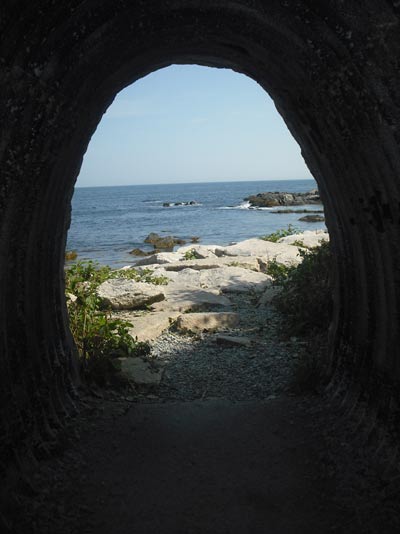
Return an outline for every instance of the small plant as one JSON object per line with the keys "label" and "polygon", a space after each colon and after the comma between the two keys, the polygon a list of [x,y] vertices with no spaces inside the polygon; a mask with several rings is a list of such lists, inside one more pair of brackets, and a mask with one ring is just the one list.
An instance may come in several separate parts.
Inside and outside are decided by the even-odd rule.
{"label": "small plant", "polygon": [[158,276],[154,275],[154,271],[150,269],[136,270],[138,269],[127,269],[115,271],[111,271],[107,279],[122,278],[131,279],[138,282],[143,282],[150,283],[154,285],[167,285],[169,281],[168,277],[162,276]]}
{"label": "small plant", "polygon": [[293,245],[298,247],[301,248],[307,248],[302,240],[295,240],[293,243]]}
{"label": "small plant", "polygon": [[277,262],[275,258],[268,263],[266,270],[266,274],[272,276],[274,285],[283,285],[288,278],[291,272],[295,267],[291,266],[287,266]]}
{"label": "small plant", "polygon": [[193,260],[198,259],[197,253],[196,253],[195,249],[190,249],[184,253],[184,259],[187,260]]}
{"label": "small plant", "polygon": [[78,262],[67,270],[65,277],[66,296],[70,327],[80,358],[82,371],[89,381],[93,381],[102,386],[106,385],[114,373],[112,360],[118,357],[143,356],[149,354],[150,348],[148,344],[139,342],[130,335],[129,330],[133,325],[127,321],[113,317],[110,311],[102,309],[101,302],[96,290],[99,285],[107,279],[116,277],[115,272],[119,273],[119,277],[136,279],[137,276],[142,280],[151,277],[152,273],[141,273],[126,271],[113,271],[107,266],[99,266],[96,262],[90,261],[86,262]]}
{"label": "small plant", "polygon": [[288,229],[281,229],[269,234],[260,237],[260,239],[267,241],[276,242],[280,239],[287,236],[292,235],[299,233],[300,233],[300,230],[299,230],[292,225],[290,223],[287,228]]}

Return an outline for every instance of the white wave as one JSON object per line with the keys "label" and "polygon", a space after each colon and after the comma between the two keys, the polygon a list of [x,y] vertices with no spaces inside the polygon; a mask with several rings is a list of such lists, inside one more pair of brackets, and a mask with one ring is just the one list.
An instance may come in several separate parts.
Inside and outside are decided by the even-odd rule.
{"label": "white wave", "polygon": [[249,201],[246,201],[236,206],[225,206],[217,208],[218,209],[230,210],[234,210],[241,209],[241,210],[248,209],[254,209],[251,205]]}

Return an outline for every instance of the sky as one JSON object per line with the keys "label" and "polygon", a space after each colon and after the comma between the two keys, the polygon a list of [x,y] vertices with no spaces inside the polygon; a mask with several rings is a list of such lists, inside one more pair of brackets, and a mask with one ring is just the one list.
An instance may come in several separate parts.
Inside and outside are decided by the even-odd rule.
{"label": "sky", "polygon": [[300,149],[289,132],[268,94],[252,79],[228,69],[221,69],[188,65],[174,65],[155,72],[139,80],[119,93],[101,120],[90,142],[76,186],[94,186],[227,181],[305,179],[311,176],[300,153]]}

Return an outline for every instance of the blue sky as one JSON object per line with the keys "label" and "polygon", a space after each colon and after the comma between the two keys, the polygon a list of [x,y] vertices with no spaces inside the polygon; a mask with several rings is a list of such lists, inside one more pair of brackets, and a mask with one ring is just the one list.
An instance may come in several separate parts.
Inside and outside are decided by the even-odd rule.
{"label": "blue sky", "polygon": [[292,137],[267,93],[255,82],[247,77],[227,69],[175,65],[155,72],[139,80],[119,93],[105,114],[92,138],[77,182],[77,186],[91,186],[222,181],[305,179],[311,176],[301,156],[299,147]]}

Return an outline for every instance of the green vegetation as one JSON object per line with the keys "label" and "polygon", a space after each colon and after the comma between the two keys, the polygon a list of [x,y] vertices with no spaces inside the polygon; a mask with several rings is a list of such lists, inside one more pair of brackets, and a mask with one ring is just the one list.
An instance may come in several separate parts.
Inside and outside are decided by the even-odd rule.
{"label": "green vegetation", "polygon": [[191,260],[198,259],[197,253],[196,253],[195,249],[191,249],[187,251],[186,251],[184,255],[184,259],[187,260]]}
{"label": "green vegetation", "polygon": [[293,382],[293,389],[297,391],[314,391],[320,382],[323,366],[323,356],[326,349],[327,333],[331,318],[332,310],[332,282],[331,271],[332,259],[329,242],[323,242],[320,246],[307,250],[299,251],[304,261],[296,267],[286,267],[271,261],[268,267],[268,273],[274,277],[274,283],[281,286],[282,290],[274,299],[275,306],[282,314],[284,320],[282,331],[285,337],[301,336],[306,342],[300,355]]}
{"label": "green vegetation", "polygon": [[266,274],[272,276],[273,280],[273,284],[276,285],[283,286],[287,280],[291,271],[297,267],[283,265],[275,260],[277,259],[272,259],[268,264],[266,270]]}
{"label": "green vegetation", "polygon": [[151,270],[137,271],[133,269],[117,271],[112,271],[110,267],[100,265],[91,261],[86,262],[78,262],[66,270],[65,275],[66,296],[70,327],[73,336],[79,353],[82,370],[88,381],[93,381],[102,386],[110,382],[115,374],[112,360],[118,357],[144,356],[149,354],[150,348],[147,343],[139,342],[129,334],[129,330],[133,325],[127,321],[112,316],[110,310],[103,309],[96,290],[101,283],[110,278],[124,278],[156,284],[165,284],[168,280],[164,277],[156,277]]}
{"label": "green vegetation", "polygon": [[293,226],[294,225],[289,224],[287,228],[288,229],[281,229],[269,234],[260,237],[260,239],[267,241],[276,242],[280,239],[287,236],[296,234],[300,232],[301,231]]}
{"label": "green vegetation", "polygon": [[[269,273],[275,278],[275,282],[282,286],[282,292],[275,298],[275,304],[279,311],[285,314],[286,320],[286,328],[291,335],[307,335],[316,331],[326,331],[329,325],[332,310],[331,279],[330,269],[332,262],[330,247],[328,242],[323,242],[320,246],[307,250],[300,251],[303,261],[297,267],[269,266]],[[276,268],[276,275],[272,272]]]}

